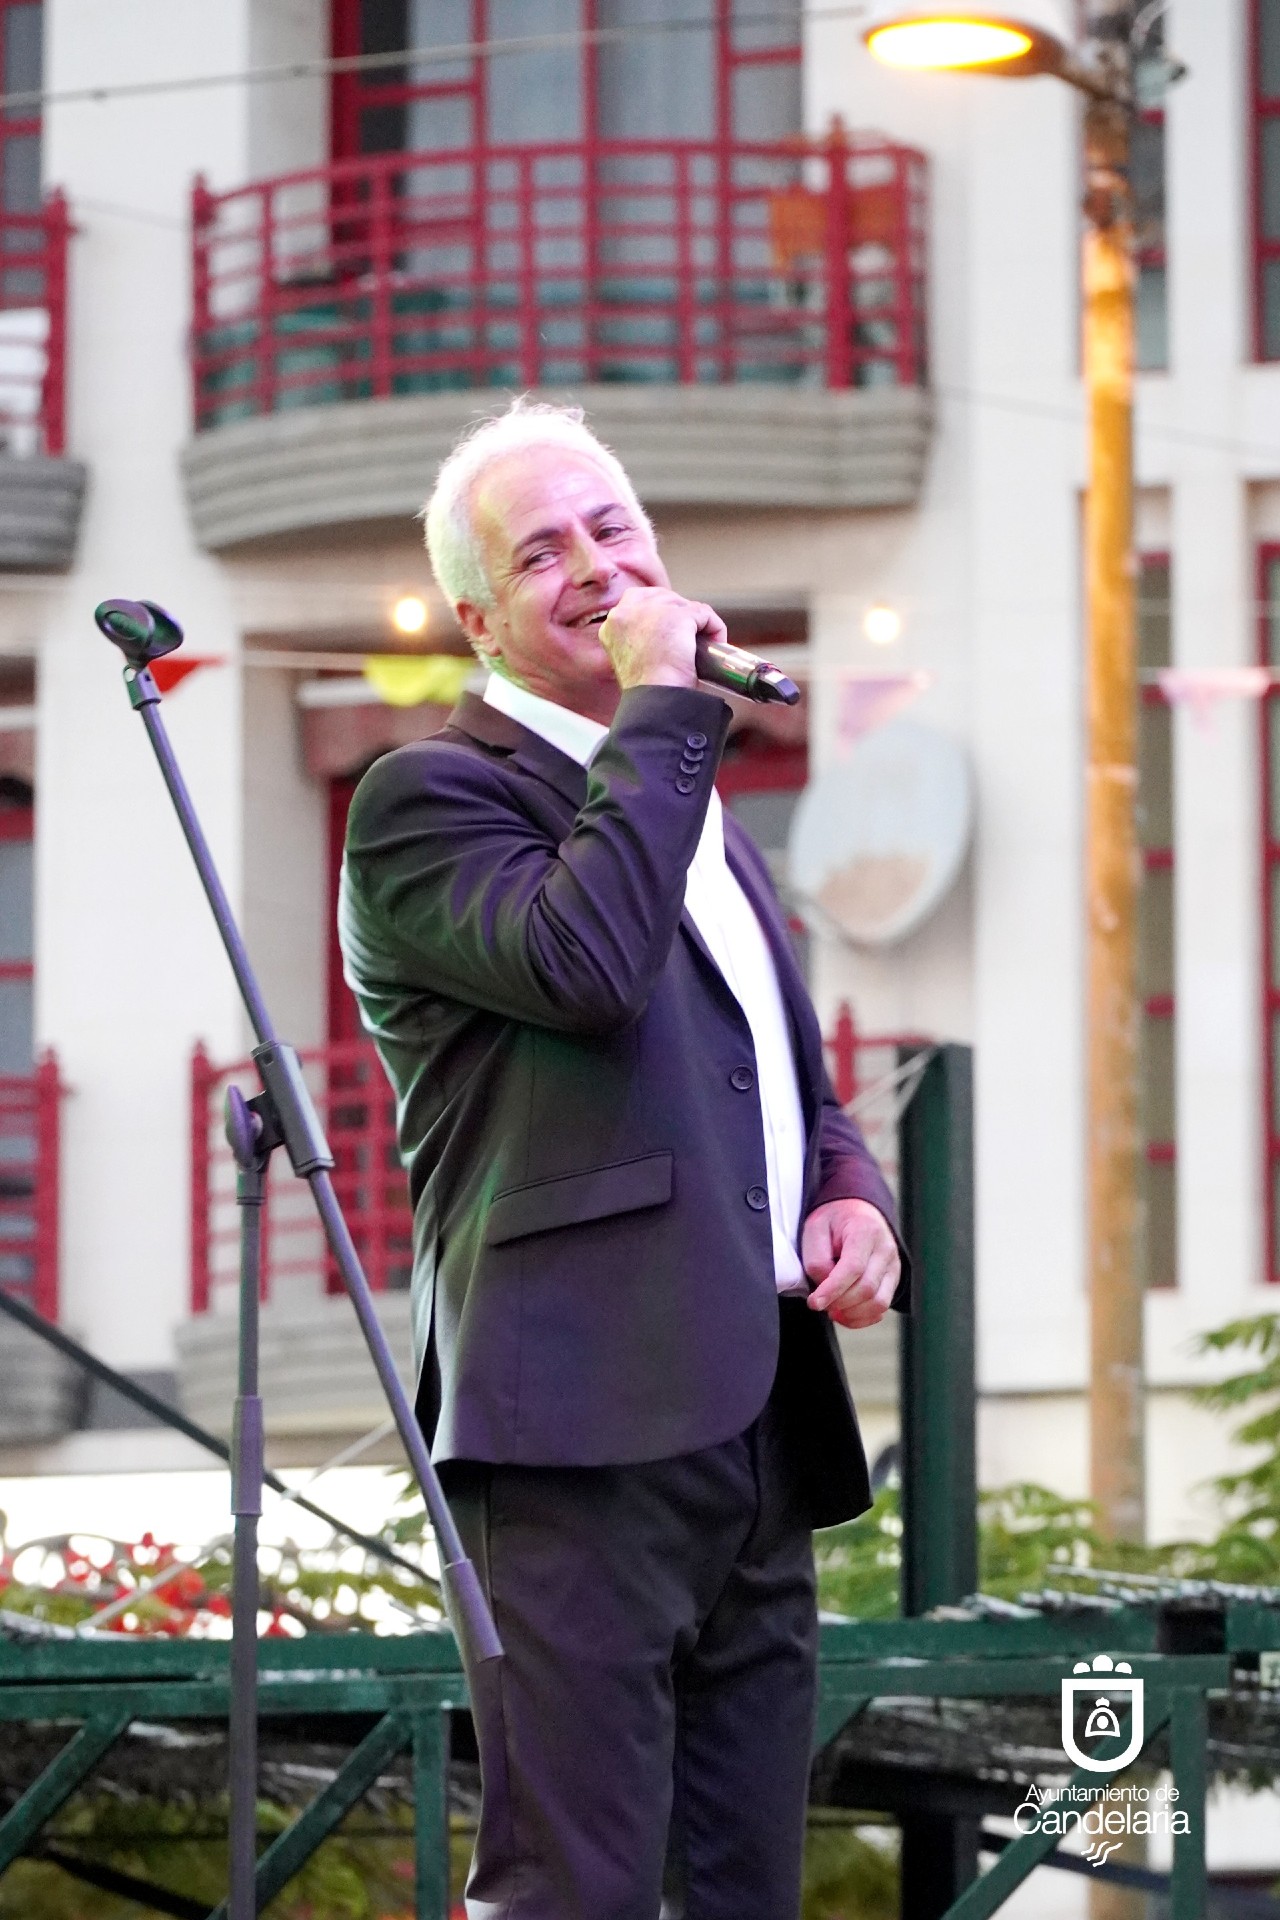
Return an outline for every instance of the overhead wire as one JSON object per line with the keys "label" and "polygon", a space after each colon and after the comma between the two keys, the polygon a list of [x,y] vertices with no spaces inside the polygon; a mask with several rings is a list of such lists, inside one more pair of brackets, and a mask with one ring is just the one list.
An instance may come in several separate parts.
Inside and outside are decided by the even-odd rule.
{"label": "overhead wire", "polygon": [[[488,60],[522,54],[595,48],[646,38],[712,30],[720,24],[718,12],[673,20],[640,22],[614,27],[599,27],[341,56],[328,56],[206,75],[191,75],[162,80],[140,80],[53,90],[33,89],[0,94],[0,112],[209,90],[236,85],[259,85],[415,66],[447,65],[466,59]],[[811,21],[817,23],[859,18],[867,12],[867,0],[850,0],[830,7],[792,7],[754,11],[737,16],[734,24],[746,29]]]}

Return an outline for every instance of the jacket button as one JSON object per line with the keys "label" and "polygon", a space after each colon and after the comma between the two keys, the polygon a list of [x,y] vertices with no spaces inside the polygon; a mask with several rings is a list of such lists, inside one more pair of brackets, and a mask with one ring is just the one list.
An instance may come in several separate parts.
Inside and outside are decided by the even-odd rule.
{"label": "jacket button", "polygon": [[695,790],[696,780],[685,775],[681,775],[675,782],[676,789],[680,793],[686,795],[691,793]]}
{"label": "jacket button", "polygon": [[730,1083],[736,1090],[745,1092],[753,1087],[755,1080],[755,1075],[752,1069],[746,1066],[738,1066],[730,1073]]}
{"label": "jacket button", "polygon": [[705,749],[708,744],[708,738],[703,732],[693,732],[687,738],[687,747],[694,749]]}
{"label": "jacket button", "polygon": [[763,1186],[755,1185],[748,1189],[745,1196],[748,1206],[755,1211],[763,1211],[768,1208],[769,1200],[767,1189]]}
{"label": "jacket button", "polygon": [[688,759],[683,759],[680,764],[680,772],[685,775],[695,775],[699,772],[700,764],[698,761],[692,761]]}

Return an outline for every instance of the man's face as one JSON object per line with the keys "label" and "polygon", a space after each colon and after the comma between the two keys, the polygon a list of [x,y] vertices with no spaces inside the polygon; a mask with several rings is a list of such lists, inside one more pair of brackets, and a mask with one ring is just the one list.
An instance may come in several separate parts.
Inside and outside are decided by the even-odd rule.
{"label": "man's face", "polygon": [[472,644],[509,678],[533,692],[607,724],[616,708],[620,688],[597,632],[605,615],[629,586],[667,587],[669,582],[650,531],[607,474],[589,454],[558,446],[533,446],[500,459],[484,470],[472,494],[473,518],[494,603],[485,609],[462,602],[457,611]]}

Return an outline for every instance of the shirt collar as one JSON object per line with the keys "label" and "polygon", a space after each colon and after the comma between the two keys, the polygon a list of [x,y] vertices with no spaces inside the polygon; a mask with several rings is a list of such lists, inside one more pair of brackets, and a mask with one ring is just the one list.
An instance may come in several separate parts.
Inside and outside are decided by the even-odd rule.
{"label": "shirt collar", "polygon": [[534,693],[495,672],[490,674],[483,696],[485,702],[540,736],[581,765],[587,766],[609,731],[599,723]]}

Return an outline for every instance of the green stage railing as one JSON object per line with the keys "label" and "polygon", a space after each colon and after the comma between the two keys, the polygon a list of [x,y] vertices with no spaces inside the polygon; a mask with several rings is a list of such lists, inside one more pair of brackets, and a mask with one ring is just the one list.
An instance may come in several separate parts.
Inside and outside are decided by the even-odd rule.
{"label": "green stage railing", "polygon": [[[823,1625],[817,1747],[823,1747],[872,1703],[881,1699],[1056,1700],[1074,1662],[1102,1652],[1126,1659],[1146,1687],[1146,1744],[1167,1729],[1172,1778],[1189,1831],[1176,1837],[1168,1884],[1170,1920],[1201,1920],[1206,1912],[1205,1824],[1209,1700],[1257,1687],[1258,1655],[1280,1649],[1280,1605],[1237,1602],[1222,1608],[1220,1652],[1164,1653],[1161,1609],[1130,1607],[1015,1619],[901,1620]],[[263,1725],[351,1719],[353,1747],[331,1782],[261,1854],[258,1866],[259,1906],[276,1897],[397,1756],[411,1751],[414,1786],[417,1920],[445,1920],[449,1910],[448,1780],[450,1710],[466,1704],[466,1689],[452,1636],[443,1628],[387,1639],[357,1633],[261,1642]],[[41,1836],[133,1722],[225,1722],[228,1706],[228,1643],[103,1638],[0,1640],[0,1722],[58,1723],[67,1727],[67,1742],[0,1821],[0,1875],[25,1853],[61,1860],[67,1849],[41,1847]],[[987,1834],[983,1849],[998,1856],[946,1910],[945,1920],[987,1920],[1039,1864],[1055,1864],[1056,1838],[1039,1832],[1010,1840]],[[133,1896],[161,1911],[189,1917],[197,1909],[181,1890],[133,1882]],[[1070,1784],[1100,1796],[1125,1776],[1081,1772]],[[1124,1877],[1103,1865],[1099,1879]]]}

